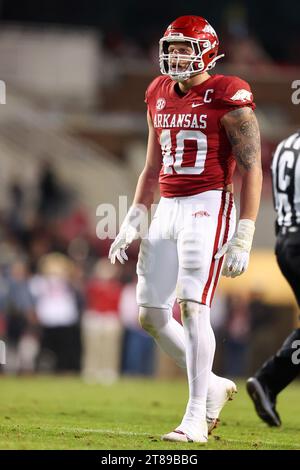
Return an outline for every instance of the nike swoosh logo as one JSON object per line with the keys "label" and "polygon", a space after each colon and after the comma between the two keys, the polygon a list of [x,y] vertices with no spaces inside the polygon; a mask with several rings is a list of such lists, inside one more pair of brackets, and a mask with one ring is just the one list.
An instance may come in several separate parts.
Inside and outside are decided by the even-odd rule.
{"label": "nike swoosh logo", "polygon": [[192,108],[194,108],[205,104],[206,103],[192,103]]}

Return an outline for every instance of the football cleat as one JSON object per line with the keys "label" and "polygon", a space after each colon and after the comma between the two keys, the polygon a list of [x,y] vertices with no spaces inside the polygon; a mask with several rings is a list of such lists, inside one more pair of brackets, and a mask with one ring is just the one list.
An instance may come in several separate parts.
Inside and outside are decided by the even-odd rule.
{"label": "football cleat", "polygon": [[246,385],[247,391],[254,404],[257,413],[260,418],[270,426],[275,427],[279,427],[281,424],[281,420],[279,415],[275,408],[276,402],[275,398],[272,394],[268,387],[262,384],[258,379],[254,377],[250,377],[247,381]]}
{"label": "football cleat", "polygon": [[193,442],[205,444],[208,440],[207,430],[207,426],[205,422],[202,427],[201,425],[198,433],[192,432],[186,432],[178,428],[171,432],[162,436],[162,440],[166,441],[177,442],[186,442],[184,443]]}
{"label": "football cleat", "polygon": [[217,426],[220,421],[219,416],[224,406],[228,401],[232,401],[237,393],[237,389],[236,384],[232,381],[228,379],[216,376],[215,379],[215,383],[213,388],[210,388],[209,393],[207,398],[206,413],[206,419],[208,427],[208,434],[210,434]]}

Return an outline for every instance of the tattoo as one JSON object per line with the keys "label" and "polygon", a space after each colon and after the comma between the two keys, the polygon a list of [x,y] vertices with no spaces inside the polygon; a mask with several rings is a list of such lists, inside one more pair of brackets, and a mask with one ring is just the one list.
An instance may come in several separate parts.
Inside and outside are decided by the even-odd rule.
{"label": "tattoo", "polygon": [[251,121],[247,120],[249,121],[244,121],[240,126],[240,130],[243,135],[247,137],[255,137],[256,134],[258,129],[256,124],[253,120]]}
{"label": "tattoo", "polygon": [[239,163],[245,168],[243,169],[250,170],[256,163],[256,156],[257,148],[252,144],[245,144],[247,145],[243,145],[240,149],[236,149],[235,156],[238,162]]}
{"label": "tattoo", "polygon": [[238,164],[248,171],[256,165],[260,165],[260,138],[258,126],[256,118],[253,112],[250,108],[246,107],[244,108],[240,108],[226,114],[222,119],[222,123],[227,133],[228,138],[231,144],[233,154]]}

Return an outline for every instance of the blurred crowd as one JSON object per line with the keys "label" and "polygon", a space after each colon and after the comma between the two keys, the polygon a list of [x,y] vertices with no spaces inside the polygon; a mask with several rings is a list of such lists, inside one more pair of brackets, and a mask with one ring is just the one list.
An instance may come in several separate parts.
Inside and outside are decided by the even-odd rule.
{"label": "blurred crowd", "polygon": [[0,336],[6,343],[6,364],[2,369],[3,373],[67,372],[76,373],[80,372],[87,381],[98,381],[109,383],[115,380],[121,372],[133,374],[152,374],[154,370],[154,343],[141,329],[138,323],[137,306],[135,302],[135,268],[136,252],[133,253],[133,262],[128,264],[126,269],[111,265],[107,258],[110,241],[101,241],[96,238],[95,228],[90,228],[87,213],[77,200],[76,192],[60,183],[51,165],[46,160],[42,167],[36,190],[36,198],[29,198],[21,184],[15,181],[11,185],[8,209],[1,214],[0,237]]}

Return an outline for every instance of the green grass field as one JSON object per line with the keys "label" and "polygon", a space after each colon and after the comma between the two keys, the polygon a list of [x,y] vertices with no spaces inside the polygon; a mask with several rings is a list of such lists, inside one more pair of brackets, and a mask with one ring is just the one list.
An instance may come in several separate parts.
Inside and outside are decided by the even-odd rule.
{"label": "green grass field", "polygon": [[[166,443],[160,440],[160,435],[171,430],[178,424],[184,409],[187,396],[185,381],[167,382],[148,380],[124,379],[112,386],[87,385],[78,378],[61,377],[11,378],[1,376],[0,381],[1,396],[0,409],[0,449],[147,449],[199,449],[199,444]],[[209,439],[209,444],[200,448],[211,449],[300,449],[300,384],[292,384],[280,397],[278,408],[284,424],[281,429],[270,429],[258,419],[246,394],[243,382],[239,384],[239,392],[234,401],[227,404],[223,410],[221,425]]]}

